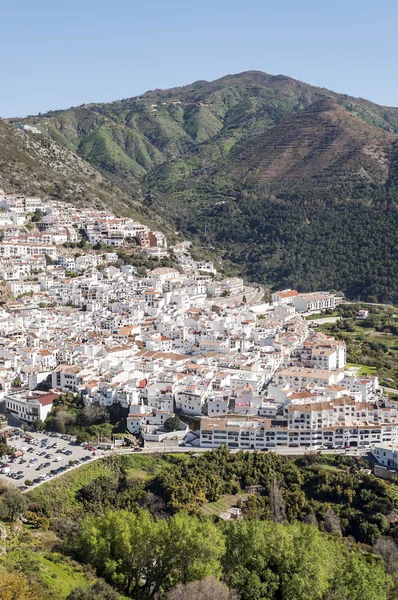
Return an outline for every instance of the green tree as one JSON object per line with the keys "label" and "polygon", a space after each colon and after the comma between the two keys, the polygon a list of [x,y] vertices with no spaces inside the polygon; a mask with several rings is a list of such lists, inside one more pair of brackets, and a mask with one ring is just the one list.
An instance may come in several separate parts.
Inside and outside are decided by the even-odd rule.
{"label": "green tree", "polygon": [[43,214],[41,210],[37,208],[33,214],[31,218],[31,221],[34,222],[41,222],[43,217]]}
{"label": "green tree", "polygon": [[6,442],[2,441],[0,443],[0,457],[3,456],[5,456],[11,454],[12,450],[7,444]]}
{"label": "green tree", "polygon": [[337,563],[334,577],[331,582],[329,590],[324,600],[346,599],[353,600],[386,600],[391,597],[392,587],[392,580],[386,573],[383,565],[381,561],[370,557],[366,558],[357,553],[352,552],[345,556],[341,554]]}
{"label": "green tree", "polygon": [[89,562],[111,583],[138,600],[147,600],[155,597],[161,592],[166,592],[177,583],[200,579],[208,575],[221,573],[220,559],[224,551],[224,538],[211,520],[203,520],[180,513],[168,519],[154,520],[147,511],[141,511],[136,514],[124,511],[110,511],[100,518],[87,518],[82,522],[81,533],[77,541],[76,550],[81,559]]}
{"label": "green tree", "polygon": [[20,491],[12,489],[8,490],[1,496],[0,503],[0,518],[7,521],[13,521],[15,520],[24,514],[27,508],[27,502],[25,498]]}
{"label": "green tree", "polygon": [[44,423],[42,420],[38,419],[32,423],[32,426],[35,431],[39,431],[43,429],[44,427]]}
{"label": "green tree", "polygon": [[171,432],[178,431],[179,429],[180,423],[179,419],[177,415],[174,415],[174,416],[167,419],[166,420],[164,424],[164,429],[167,431]]}
{"label": "green tree", "polygon": [[225,523],[222,527],[226,540],[226,552],[223,559],[224,577],[227,584],[239,593],[241,600],[347,600],[387,600],[392,588],[392,580],[386,573],[380,560],[360,554],[356,549],[349,551],[339,538],[329,537],[312,526],[298,523],[281,525],[281,524],[254,520],[249,522]]}

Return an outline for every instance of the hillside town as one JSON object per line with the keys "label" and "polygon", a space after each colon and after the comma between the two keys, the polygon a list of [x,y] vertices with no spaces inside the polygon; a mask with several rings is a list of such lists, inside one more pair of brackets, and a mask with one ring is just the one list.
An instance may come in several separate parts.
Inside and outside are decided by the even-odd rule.
{"label": "hillside town", "polygon": [[[81,395],[85,405],[120,406],[126,413],[126,429],[146,444],[171,442],[192,447],[214,448],[226,444],[230,449],[326,448],[370,447],[397,442],[398,407],[383,394],[376,376],[360,377],[355,368],[347,368],[345,343],[314,330],[305,316],[335,307],[340,299],[330,292],[300,293],[291,289],[275,292],[266,304],[255,295],[248,301],[243,280],[235,277],[222,279],[211,261],[194,261],[185,242],[172,249],[176,262],[174,267],[160,266],[141,270],[120,260],[116,250],[132,240],[144,255],[160,259],[168,254],[166,236],[130,219],[117,218],[108,212],[77,208],[69,204],[8,194],[0,190],[0,218],[2,237],[0,244],[0,279],[5,296],[0,307],[0,396],[6,413],[28,425],[47,418],[59,393],[68,392]],[[68,249],[74,244],[91,250],[75,257]]]}

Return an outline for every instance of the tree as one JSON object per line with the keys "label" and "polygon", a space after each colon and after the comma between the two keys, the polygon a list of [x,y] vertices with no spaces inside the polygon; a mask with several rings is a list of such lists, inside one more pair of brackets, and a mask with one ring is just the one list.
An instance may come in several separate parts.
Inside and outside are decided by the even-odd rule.
{"label": "tree", "polygon": [[57,261],[52,258],[52,257],[47,254],[46,253],[45,258],[46,266],[50,266],[58,264],[57,263]]}
{"label": "tree", "polygon": [[398,550],[397,546],[393,540],[386,538],[382,538],[375,543],[373,547],[373,552],[383,558],[385,564],[386,570],[390,575],[397,574],[398,568]]}
{"label": "tree", "polygon": [[18,375],[13,381],[12,383],[13,387],[19,387],[17,388],[21,387],[22,383],[20,378]]}
{"label": "tree", "polygon": [[200,581],[196,581],[185,584],[179,583],[168,595],[166,600],[237,600],[237,594],[229,589],[228,586],[221,582],[213,576],[209,576]]}
{"label": "tree", "polygon": [[43,596],[39,592],[26,578],[18,574],[2,572],[0,576],[0,600],[43,600]]}
{"label": "tree", "polygon": [[35,431],[39,431],[43,429],[44,427],[44,423],[42,420],[38,419],[32,423],[32,426]]}
{"label": "tree", "polygon": [[27,502],[25,498],[19,490],[10,489],[1,496],[0,503],[0,518],[9,521],[13,521],[23,515],[27,508]]}
{"label": "tree", "polygon": [[180,426],[180,421],[177,415],[174,415],[174,416],[167,419],[164,423],[164,429],[169,432],[178,431]]}
{"label": "tree", "polygon": [[329,591],[324,600],[386,600],[391,598],[392,586],[391,578],[386,573],[384,567],[381,561],[361,556],[358,552],[351,552],[345,556],[340,555],[335,566],[335,572],[330,584]]}
{"label": "tree", "polygon": [[107,410],[104,406],[95,405],[91,404],[84,408],[83,412],[88,422],[92,424],[97,423],[103,423],[109,419],[109,414]]}
{"label": "tree", "polygon": [[0,457],[2,456],[6,456],[10,454],[11,454],[12,450],[4,441],[1,441],[0,444]]}
{"label": "tree", "polygon": [[224,579],[229,587],[237,590],[241,600],[274,600],[278,598],[285,600],[387,600],[392,587],[391,579],[385,572],[381,561],[361,553],[357,549],[349,550],[339,538],[332,538],[319,531],[315,527],[299,523],[281,525],[273,522],[254,520],[222,523],[222,528],[226,541],[226,552],[222,560]]}
{"label": "tree", "polygon": [[51,385],[52,381],[51,382],[52,377],[50,373],[45,379],[38,383],[36,390],[41,391],[48,391],[51,389]]}
{"label": "tree", "polygon": [[31,222],[41,222],[43,217],[43,214],[41,210],[37,208],[33,214],[31,218]]}
{"label": "tree", "polygon": [[87,588],[83,588],[79,587],[71,591],[65,600],[120,600],[120,595],[110,586],[104,582],[98,581],[91,586]]}
{"label": "tree", "polygon": [[326,531],[333,534],[341,533],[341,525],[340,520],[334,510],[330,508],[326,511],[324,519],[324,526]]}
{"label": "tree", "polygon": [[334,565],[334,549],[328,539],[315,528],[304,524],[284,525],[267,521],[254,520],[247,522],[225,523],[223,529],[226,539],[226,552],[223,560],[224,578],[229,587],[236,589],[242,600],[283,598],[283,600],[321,600],[328,587],[328,581]]}
{"label": "tree", "polygon": [[275,477],[271,484],[269,499],[270,506],[271,518],[274,522],[282,523],[285,519],[285,504],[281,487]]}
{"label": "tree", "polygon": [[377,524],[366,521],[363,521],[359,526],[357,532],[358,537],[360,541],[364,542],[364,543],[372,545],[376,543],[382,534]]}
{"label": "tree", "polygon": [[89,562],[105,577],[107,581],[116,585],[127,594],[138,600],[149,600],[156,597],[159,593],[166,593],[177,583],[200,579],[210,574],[221,575],[221,566],[219,560],[223,554],[225,546],[222,534],[210,520],[201,520],[181,512],[168,519],[154,520],[146,510],[133,513],[126,511],[110,511],[100,518],[87,517],[81,524],[81,533],[76,542],[76,552],[81,559]]}
{"label": "tree", "polygon": [[85,431],[80,431],[76,436],[77,443],[81,444],[83,443],[90,442],[92,436],[87,432]]}

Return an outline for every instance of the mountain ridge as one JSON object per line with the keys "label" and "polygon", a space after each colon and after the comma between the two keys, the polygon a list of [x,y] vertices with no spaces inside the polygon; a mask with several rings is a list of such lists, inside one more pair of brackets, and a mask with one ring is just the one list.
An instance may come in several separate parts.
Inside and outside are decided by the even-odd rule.
{"label": "mountain ridge", "polygon": [[[194,239],[204,247],[213,248],[218,258],[255,280],[273,285],[294,285],[301,289],[334,287],[357,293],[398,300],[398,275],[395,271],[398,243],[395,234],[398,199],[398,108],[380,106],[365,99],[353,97],[303,83],[283,75],[270,75],[257,70],[222,77],[212,82],[201,81],[167,90],[151,90],[138,96],[108,103],[96,103],[8,122],[10,127],[24,123],[38,127],[45,136],[77,156],[120,190],[126,201],[155,220]],[[332,267],[314,255],[312,248],[319,243],[319,231],[328,237],[322,241],[323,253],[334,261]],[[370,245],[368,254],[355,253],[355,249],[363,246],[364,234]],[[343,246],[348,249],[349,269],[344,265]],[[377,274],[368,260],[382,262]],[[299,238],[305,241],[306,255],[297,246]],[[388,239],[382,243],[383,230],[388,232]]]}

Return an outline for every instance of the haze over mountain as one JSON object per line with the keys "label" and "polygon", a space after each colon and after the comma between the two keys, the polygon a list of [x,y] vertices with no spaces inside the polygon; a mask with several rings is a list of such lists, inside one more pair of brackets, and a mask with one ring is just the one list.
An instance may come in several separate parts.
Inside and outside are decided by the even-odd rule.
{"label": "haze over mountain", "polygon": [[213,82],[200,81],[181,88],[151,91],[137,97],[106,104],[92,104],[23,119],[23,123],[34,125],[56,144],[77,155],[121,190],[124,205],[130,197],[136,208],[140,203],[161,225],[167,223],[215,250],[221,258],[231,260],[240,271],[257,281],[280,285],[295,285],[301,289],[336,288],[381,299],[398,299],[397,242],[397,171],[398,109],[379,106],[367,100],[354,98],[311,86],[289,78],[251,71],[227,76]]}

